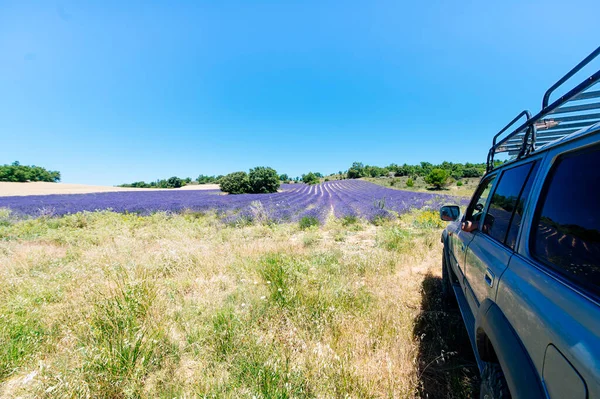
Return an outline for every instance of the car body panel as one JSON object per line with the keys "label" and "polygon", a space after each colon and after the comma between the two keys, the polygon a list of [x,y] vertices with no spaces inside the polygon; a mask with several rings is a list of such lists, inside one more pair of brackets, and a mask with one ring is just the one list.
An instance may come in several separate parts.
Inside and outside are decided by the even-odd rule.
{"label": "car body panel", "polygon": [[[479,304],[487,300],[493,301],[514,331],[521,345],[522,349],[530,360],[540,381],[544,384],[548,397],[575,396],[600,397],[600,300],[581,290],[572,283],[557,275],[533,258],[529,250],[529,242],[534,214],[543,185],[554,162],[562,154],[600,143],[600,123],[546,146],[525,159],[514,161],[495,169],[492,173],[499,173],[508,168],[538,157],[540,164],[524,210],[514,251],[479,231],[472,233],[460,232],[460,221],[451,223],[445,230],[447,259],[456,259],[449,263],[467,300],[458,302],[463,308],[467,302],[469,309],[461,309],[462,314],[473,315],[481,325]],[[485,275],[490,270],[494,276],[492,287],[483,284]],[[564,374],[563,382],[546,380]]]}
{"label": "car body panel", "polygon": [[[476,231],[473,235],[474,237],[468,246],[465,263],[466,267],[466,282],[470,287],[473,293],[477,306],[487,298],[495,299],[498,282],[501,276],[508,265],[512,252],[502,245],[480,231]],[[477,309],[472,309],[473,313],[477,313]]]}

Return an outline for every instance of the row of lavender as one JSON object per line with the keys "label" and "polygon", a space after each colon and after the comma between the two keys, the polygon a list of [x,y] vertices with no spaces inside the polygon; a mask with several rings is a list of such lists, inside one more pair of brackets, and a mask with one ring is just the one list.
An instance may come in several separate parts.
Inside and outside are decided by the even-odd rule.
{"label": "row of lavender", "polygon": [[219,190],[196,191],[192,190],[115,192],[107,193],[35,196],[17,197],[0,197],[0,208],[9,208],[17,215],[37,217],[43,215],[62,215],[85,211],[108,210],[123,212],[147,214],[160,211],[181,212],[186,210],[200,212],[215,211],[227,222],[262,219],[277,222],[296,221],[306,216],[318,218],[322,223],[331,213],[337,217],[354,216],[373,221],[378,218],[390,218],[416,208],[430,207],[436,209],[443,203],[459,203],[464,204],[464,200],[449,196],[388,189],[368,182],[357,180],[344,180],[327,182],[312,186],[301,184],[283,185],[280,193],[267,194],[222,195]]}

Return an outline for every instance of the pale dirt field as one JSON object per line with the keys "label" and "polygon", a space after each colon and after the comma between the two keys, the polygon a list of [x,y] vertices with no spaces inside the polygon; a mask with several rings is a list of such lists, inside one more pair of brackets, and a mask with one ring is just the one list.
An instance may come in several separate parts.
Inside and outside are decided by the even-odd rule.
{"label": "pale dirt field", "polygon": [[16,182],[0,182],[0,197],[5,196],[19,196],[38,195],[61,194],[76,194],[91,193],[108,192],[131,191],[144,191],[167,190],[210,190],[219,189],[218,184],[190,185],[182,187],[178,189],[156,189],[132,188],[105,186],[98,186],[78,184],[40,182],[14,183]]}

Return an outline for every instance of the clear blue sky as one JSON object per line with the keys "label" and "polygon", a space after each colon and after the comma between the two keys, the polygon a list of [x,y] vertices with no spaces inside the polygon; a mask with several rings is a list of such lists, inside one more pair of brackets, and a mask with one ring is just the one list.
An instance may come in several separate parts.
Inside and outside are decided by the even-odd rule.
{"label": "clear blue sky", "polygon": [[346,169],[354,161],[375,164],[457,161],[483,162],[493,134],[523,108],[538,110],[544,90],[600,43],[600,1],[363,1],[218,1],[197,2],[95,2],[0,2],[0,164],[16,161],[62,171],[64,183],[114,184],[159,178],[222,174],[265,164],[295,177],[310,170],[328,173]]}

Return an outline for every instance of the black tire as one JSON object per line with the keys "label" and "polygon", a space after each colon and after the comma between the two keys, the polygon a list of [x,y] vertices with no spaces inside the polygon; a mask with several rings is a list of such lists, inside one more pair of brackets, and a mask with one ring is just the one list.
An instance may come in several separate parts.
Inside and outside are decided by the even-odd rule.
{"label": "black tire", "polygon": [[511,398],[510,392],[503,372],[499,364],[497,363],[484,363],[484,368],[481,374],[480,399],[506,399]]}

